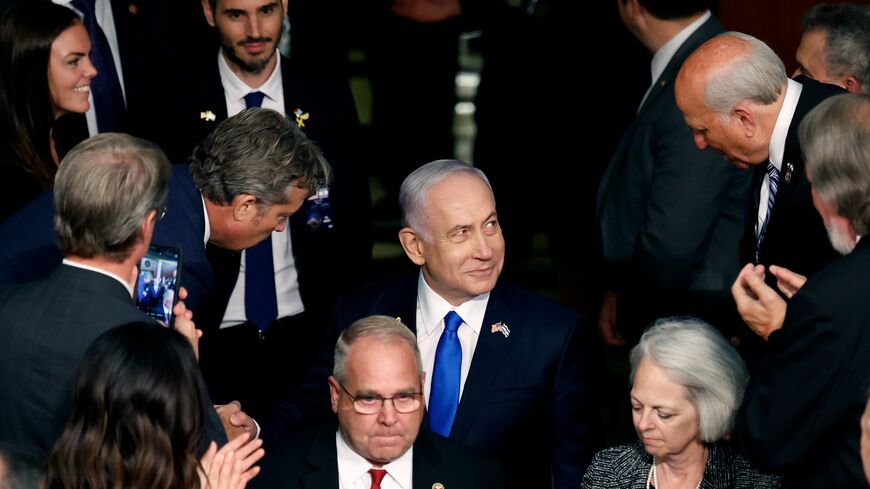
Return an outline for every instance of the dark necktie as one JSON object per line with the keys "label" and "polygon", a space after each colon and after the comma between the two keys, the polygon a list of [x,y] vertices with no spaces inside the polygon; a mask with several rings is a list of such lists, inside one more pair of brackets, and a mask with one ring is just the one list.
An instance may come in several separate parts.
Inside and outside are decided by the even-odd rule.
{"label": "dark necktie", "polygon": [[779,172],[775,166],[768,161],[766,170],[769,177],[769,192],[767,206],[767,213],[762,225],[758,233],[755,254],[755,263],[758,264],[760,260],[760,250],[761,244],[764,238],[774,205],[776,194],[778,190],[779,176]]}
{"label": "dark necktie", "polygon": [[[271,235],[264,240],[245,251],[245,309],[247,319],[261,331],[265,331],[278,316]],[[262,92],[257,91],[245,95],[244,99],[248,108],[261,106],[264,96]]]}
{"label": "dark necktie", "polygon": [[90,54],[91,61],[97,71],[97,75],[91,80],[90,87],[94,103],[98,129],[99,133],[120,131],[125,107],[124,99],[120,81],[108,41],[103,31],[97,23],[95,12],[95,0],[71,0],[70,4],[82,13],[84,25],[92,43]]}
{"label": "dark necktie", "polygon": [[449,436],[458,407],[460,387],[462,352],[457,332],[464,320],[454,311],[450,311],[444,318],[444,328],[437,346],[430,391],[429,410],[429,417],[431,430],[445,437]]}
{"label": "dark necktie", "polygon": [[368,472],[370,473],[372,481],[371,485],[371,489],[381,489],[381,483],[385,476],[387,472],[385,469],[370,469]]}

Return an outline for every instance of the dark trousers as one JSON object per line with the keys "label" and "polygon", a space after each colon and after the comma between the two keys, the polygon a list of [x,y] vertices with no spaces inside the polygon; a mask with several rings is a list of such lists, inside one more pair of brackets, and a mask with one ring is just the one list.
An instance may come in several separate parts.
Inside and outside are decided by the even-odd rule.
{"label": "dark trousers", "polygon": [[279,318],[262,334],[253,324],[247,322],[240,325],[207,333],[201,340],[200,364],[213,401],[217,404],[224,404],[237,399],[242,404],[242,410],[256,419],[270,415],[277,401],[281,399],[296,385],[309,370],[321,345],[326,324],[313,324],[312,315],[303,313],[294,316]]}

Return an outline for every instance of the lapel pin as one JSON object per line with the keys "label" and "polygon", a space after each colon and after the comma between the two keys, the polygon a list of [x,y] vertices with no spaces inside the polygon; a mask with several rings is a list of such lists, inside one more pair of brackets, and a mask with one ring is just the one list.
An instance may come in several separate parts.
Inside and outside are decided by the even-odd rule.
{"label": "lapel pin", "polygon": [[438,482],[437,482],[432,485],[432,489],[445,489],[445,487],[442,483]]}
{"label": "lapel pin", "polygon": [[395,318],[396,322],[401,323],[401,318],[402,317],[398,316]]}
{"label": "lapel pin", "polygon": [[510,334],[510,330],[506,324],[502,322],[498,322],[491,326],[491,332],[494,333],[499,332],[506,338],[508,338]]}
{"label": "lapel pin", "polygon": [[299,128],[305,127],[305,121],[309,119],[309,113],[305,112],[301,108],[296,108],[293,112],[297,124]]}
{"label": "lapel pin", "polygon": [[215,115],[212,111],[208,110],[207,111],[201,112],[200,115],[200,119],[206,121],[212,122],[216,120],[216,116]]}
{"label": "lapel pin", "polygon": [[784,178],[786,183],[790,183],[794,172],[794,167],[792,163],[786,163]]}

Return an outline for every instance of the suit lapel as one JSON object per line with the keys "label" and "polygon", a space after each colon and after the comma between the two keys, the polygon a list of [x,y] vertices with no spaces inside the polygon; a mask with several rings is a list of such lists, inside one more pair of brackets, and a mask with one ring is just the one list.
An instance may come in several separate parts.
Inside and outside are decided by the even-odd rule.
{"label": "suit lapel", "polygon": [[338,488],[338,478],[337,455],[335,441],[335,431],[324,429],[318,432],[310,449],[306,457],[306,461],[313,469],[313,471],[301,477],[302,487],[305,489],[323,489]]}
{"label": "suit lapel", "polygon": [[225,95],[218,67],[217,56],[213,56],[212,61],[204,65],[201,69],[203,71],[199,93],[200,105],[196,107],[197,113],[193,114],[198,120],[197,127],[199,142],[214,129],[218,123],[226,119],[228,115]]}
{"label": "suit lapel", "polygon": [[[468,375],[451,432],[451,439],[457,440],[470,430],[481,411],[488,405],[494,381],[503,364],[506,360],[513,341],[517,341],[517,335],[522,336],[522,318],[509,307],[501,291],[501,287],[497,285],[491,293]],[[500,333],[491,331],[491,325],[502,322],[510,326],[511,334],[507,337]]]}
{"label": "suit lapel", "polygon": [[413,448],[413,470],[412,483],[413,487],[426,489],[432,487],[435,482],[444,482],[439,477],[439,468],[442,463],[442,458],[438,453],[430,438],[431,434],[424,429],[421,429],[415,442]]}

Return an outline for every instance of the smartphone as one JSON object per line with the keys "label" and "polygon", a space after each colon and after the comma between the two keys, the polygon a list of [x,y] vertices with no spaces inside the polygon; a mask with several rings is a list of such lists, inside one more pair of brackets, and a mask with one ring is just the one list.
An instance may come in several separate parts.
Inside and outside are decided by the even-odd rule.
{"label": "smartphone", "polygon": [[144,257],[140,260],[138,275],[134,292],[137,307],[147,315],[162,322],[168,327],[172,324],[173,317],[172,310],[178,299],[177,294],[182,262],[180,248],[152,244]]}

